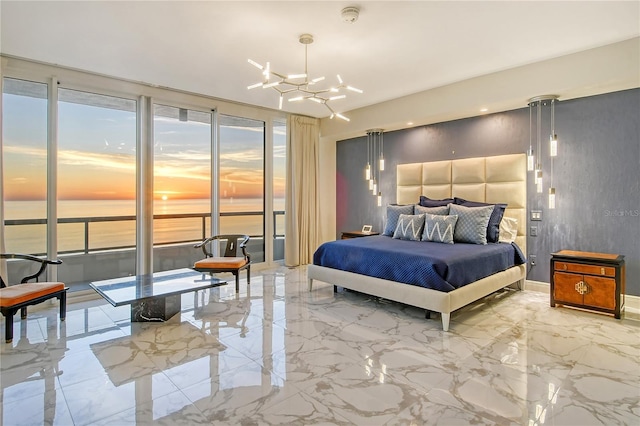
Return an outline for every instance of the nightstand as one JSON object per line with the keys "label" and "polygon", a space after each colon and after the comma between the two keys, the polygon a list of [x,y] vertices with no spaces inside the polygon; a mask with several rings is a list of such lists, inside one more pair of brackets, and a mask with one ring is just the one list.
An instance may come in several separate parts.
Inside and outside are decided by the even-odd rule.
{"label": "nightstand", "polygon": [[550,277],[551,281],[550,296],[550,303],[552,307],[559,305],[566,305],[601,312],[612,314],[619,320],[624,304],[625,280],[625,264],[623,255],[564,250],[552,254],[550,266]]}
{"label": "nightstand", "polygon": [[353,231],[349,231],[345,232],[342,232],[342,234],[341,239],[345,239],[356,238],[371,236],[379,235],[379,233],[377,232],[373,232]]}

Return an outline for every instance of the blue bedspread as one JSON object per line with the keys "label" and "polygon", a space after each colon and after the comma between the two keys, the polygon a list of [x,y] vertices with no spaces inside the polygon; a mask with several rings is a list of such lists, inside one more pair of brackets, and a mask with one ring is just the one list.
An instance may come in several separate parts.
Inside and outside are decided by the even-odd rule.
{"label": "blue bedspread", "polygon": [[314,264],[322,266],[419,286],[447,292],[514,266],[526,263],[524,255],[516,244],[497,243],[482,245],[458,243],[454,244],[446,244],[430,242],[398,240],[387,236],[372,236],[368,237],[341,240],[325,243],[318,248],[314,255]]}

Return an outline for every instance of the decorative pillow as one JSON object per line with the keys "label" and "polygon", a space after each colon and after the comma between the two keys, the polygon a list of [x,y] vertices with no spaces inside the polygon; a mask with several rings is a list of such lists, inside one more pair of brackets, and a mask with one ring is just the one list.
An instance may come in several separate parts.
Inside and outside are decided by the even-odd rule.
{"label": "decorative pillow", "polygon": [[513,218],[503,217],[500,223],[499,242],[504,243],[513,243],[517,236],[518,223],[517,219]]}
{"label": "decorative pillow", "polygon": [[487,230],[487,242],[498,242],[499,238],[499,234],[500,224],[504,214],[507,204],[500,203],[496,204],[487,203],[471,201],[466,200],[461,198],[455,197],[455,204],[462,205],[468,207],[495,206],[490,218]]}
{"label": "decorative pillow", "polygon": [[393,236],[399,218],[401,214],[412,215],[414,211],[414,205],[387,205],[387,212],[386,225],[384,230],[383,235],[389,236]]}
{"label": "decorative pillow", "polygon": [[419,203],[421,206],[428,207],[434,207],[445,206],[451,203],[454,203],[454,199],[450,198],[439,200],[435,200],[427,198],[429,197],[424,196],[420,196],[420,200]]}
{"label": "decorative pillow", "polygon": [[428,241],[451,244],[454,244],[454,230],[459,217],[456,215],[450,215],[446,216],[425,213],[425,221],[424,230],[422,236],[422,241]]}
{"label": "decorative pillow", "polygon": [[393,235],[393,239],[399,239],[416,241],[420,241],[425,220],[425,214],[415,215],[409,215],[401,214],[397,222],[397,226]]}
{"label": "decorative pillow", "polygon": [[448,215],[449,211],[449,209],[448,205],[444,206],[434,207],[425,207],[418,204],[416,204],[414,208],[414,213],[417,214],[421,214],[444,215]]}
{"label": "decorative pillow", "polygon": [[487,228],[490,217],[494,209],[493,205],[482,207],[470,207],[454,204],[450,204],[450,215],[458,215],[458,220],[455,227],[454,234],[454,242],[460,242],[487,245]]}

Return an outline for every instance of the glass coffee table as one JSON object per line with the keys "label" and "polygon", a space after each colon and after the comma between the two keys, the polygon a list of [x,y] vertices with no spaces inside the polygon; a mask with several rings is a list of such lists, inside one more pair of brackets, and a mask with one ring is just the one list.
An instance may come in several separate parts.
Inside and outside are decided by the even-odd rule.
{"label": "glass coffee table", "polygon": [[185,268],[176,270],[92,282],[90,286],[107,301],[114,306],[131,305],[131,322],[166,321],[181,310],[181,294],[227,284],[227,282],[193,270]]}

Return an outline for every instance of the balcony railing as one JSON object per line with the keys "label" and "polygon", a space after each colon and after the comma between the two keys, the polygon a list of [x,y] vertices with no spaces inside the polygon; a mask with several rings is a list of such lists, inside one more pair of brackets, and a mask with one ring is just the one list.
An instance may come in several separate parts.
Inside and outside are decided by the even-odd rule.
{"label": "balcony railing", "polygon": [[[59,254],[72,254],[81,253],[88,254],[94,252],[135,248],[135,244],[105,245],[94,247],[90,244],[92,233],[90,224],[94,224],[114,222],[131,222],[135,224],[136,216],[123,216],[87,217],[69,218],[58,218],[58,224],[81,224],[83,229],[81,233],[84,242],[82,247],[59,251]],[[200,241],[208,236],[209,229],[207,221],[211,219],[211,213],[188,213],[186,214],[162,214],[154,215],[154,221],[194,219],[200,219],[199,235]],[[47,225],[47,219],[10,219],[5,221],[5,226]],[[264,212],[254,211],[247,212],[222,212],[218,215],[222,218],[252,216],[264,216]],[[273,239],[284,238],[284,233],[278,231],[278,216],[284,216],[285,211],[273,211]],[[188,238],[184,239],[175,239],[154,243],[154,246],[160,246],[190,243],[198,240],[198,238]],[[235,231],[228,231],[222,226],[221,233],[244,233]],[[251,238],[263,238],[264,234],[252,234]],[[32,253],[36,250],[24,250],[28,253],[39,255],[44,255],[47,253]],[[135,230],[132,238],[135,242]],[[93,231],[94,235],[101,231]],[[60,229],[57,234],[61,235]]]}

